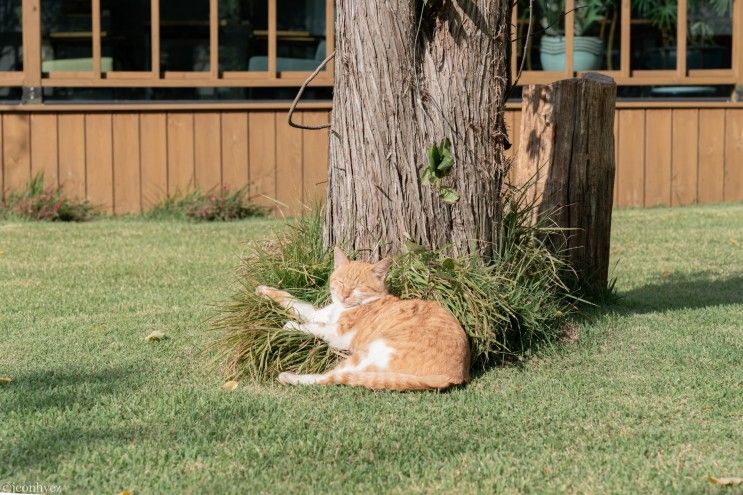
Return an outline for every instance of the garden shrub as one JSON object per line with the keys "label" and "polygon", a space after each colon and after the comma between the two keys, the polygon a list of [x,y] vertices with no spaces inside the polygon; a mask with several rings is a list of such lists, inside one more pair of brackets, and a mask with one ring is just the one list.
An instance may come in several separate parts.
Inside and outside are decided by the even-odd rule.
{"label": "garden shrub", "polygon": [[[439,301],[459,319],[470,339],[473,371],[528,355],[537,345],[559,340],[561,323],[572,312],[575,299],[567,282],[573,272],[548,248],[544,239],[555,231],[545,225],[532,225],[530,208],[511,195],[507,199],[496,258],[486,263],[474,256],[453,257],[442,252],[430,251],[409,243],[403,253],[395,257],[386,281],[391,293],[403,298],[425,298]],[[280,372],[321,373],[332,367],[342,355],[311,335],[281,328],[289,317],[285,309],[253,293],[256,285],[267,285],[287,290],[296,297],[317,305],[327,304],[329,300],[328,280],[333,264],[332,250],[325,249],[322,240],[322,214],[317,210],[300,219],[268,241],[254,243],[239,268],[239,287],[231,301],[222,306],[211,326],[220,333],[209,349],[223,365],[229,378],[244,376],[259,380],[271,379]]]}
{"label": "garden shrub", "polygon": [[189,219],[197,221],[229,221],[242,219],[263,214],[263,210],[249,201],[246,188],[231,190],[227,185],[214,191],[205,193],[197,190],[167,198],[152,208],[146,215],[151,218],[170,218]]}
{"label": "garden shrub", "polygon": [[53,221],[73,221],[78,222],[87,221],[101,213],[99,209],[86,200],[78,200],[66,198],[63,194],[62,186],[54,186],[44,187],[44,179],[43,174],[37,174],[30,181],[25,191],[8,193],[6,200],[0,206],[0,216],[7,217],[16,216],[32,220]]}

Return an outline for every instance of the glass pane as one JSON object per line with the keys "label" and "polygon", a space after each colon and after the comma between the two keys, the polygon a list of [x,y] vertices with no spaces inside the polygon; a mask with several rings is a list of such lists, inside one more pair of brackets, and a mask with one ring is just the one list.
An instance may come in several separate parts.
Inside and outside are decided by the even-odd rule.
{"label": "glass pane", "polygon": [[161,34],[161,41],[160,60],[162,71],[208,71],[210,67],[209,32],[209,0],[160,0]]}
{"label": "glass pane", "polygon": [[575,0],[574,47],[574,60],[573,64],[576,71],[600,70],[620,70],[621,30],[621,0]]}
{"label": "glass pane", "polygon": [[708,69],[731,68],[732,26],[732,0],[688,0],[687,24],[687,69]]}
{"label": "glass pane", "polygon": [[[565,21],[564,17],[565,0],[536,0],[534,4],[533,22],[530,49],[526,55],[524,70],[530,70],[563,71],[565,62]],[[529,22],[529,0],[519,0],[518,7],[517,40],[517,68],[521,66],[523,47],[525,46]]]}
{"label": "glass pane", "polygon": [[[575,71],[602,70],[615,70],[619,68],[620,51],[620,0],[576,0],[574,12],[574,42],[573,65]],[[525,64],[525,70],[564,71],[566,52],[565,25],[565,0],[537,0],[534,4],[535,11],[532,32],[532,45]],[[529,18],[529,0],[520,0],[519,5],[517,33],[518,39],[517,62],[520,67],[522,47],[525,41]]]}
{"label": "glass pane", "polygon": [[147,71],[151,69],[151,17],[150,0],[101,0],[101,35],[102,57],[101,65],[104,72],[109,70],[118,71]]}
{"label": "glass pane", "polygon": [[21,13],[22,13],[21,0],[0,0],[0,71],[23,71],[22,48]]}
{"label": "glass pane", "polygon": [[[676,36],[678,11],[677,0],[642,0],[631,2],[632,6],[631,33],[631,69],[658,70],[672,70],[676,68],[676,49],[677,41]],[[695,0],[689,0],[690,4]]]}
{"label": "glass pane", "polygon": [[41,11],[42,37],[41,44],[42,66],[42,72],[67,71],[92,71],[92,8],[90,0],[41,0]]}
{"label": "glass pane", "polygon": [[219,0],[219,6],[220,26],[219,31],[219,71],[266,71],[268,66],[267,60],[268,50],[267,36],[268,32],[268,0]]}
{"label": "glass pane", "polygon": [[277,71],[314,71],[326,56],[326,49],[325,0],[277,0]]}

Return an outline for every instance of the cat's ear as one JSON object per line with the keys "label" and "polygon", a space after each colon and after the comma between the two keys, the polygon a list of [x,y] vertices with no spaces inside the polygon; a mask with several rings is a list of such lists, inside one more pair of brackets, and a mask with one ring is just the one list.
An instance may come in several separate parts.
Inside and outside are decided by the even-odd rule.
{"label": "cat's ear", "polygon": [[349,262],[349,260],[345,253],[337,246],[334,249],[334,269],[337,269],[343,266]]}
{"label": "cat's ear", "polygon": [[379,278],[383,280],[386,276],[390,268],[392,261],[390,257],[386,257],[373,265],[372,270],[375,275]]}

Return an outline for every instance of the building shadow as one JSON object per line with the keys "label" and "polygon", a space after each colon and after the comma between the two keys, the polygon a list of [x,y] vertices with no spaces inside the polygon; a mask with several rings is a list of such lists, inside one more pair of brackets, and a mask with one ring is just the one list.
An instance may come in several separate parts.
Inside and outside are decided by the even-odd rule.
{"label": "building shadow", "polygon": [[725,277],[712,276],[707,272],[688,274],[673,274],[664,280],[648,284],[619,294],[619,300],[615,306],[615,310],[638,314],[683,309],[690,309],[728,305],[743,304],[743,273]]}

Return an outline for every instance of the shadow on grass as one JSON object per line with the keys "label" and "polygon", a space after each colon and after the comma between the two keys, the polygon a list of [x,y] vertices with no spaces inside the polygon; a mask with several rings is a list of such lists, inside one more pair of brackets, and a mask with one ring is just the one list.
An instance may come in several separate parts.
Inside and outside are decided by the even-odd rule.
{"label": "shadow on grass", "polygon": [[132,387],[130,377],[138,372],[134,369],[120,366],[92,371],[88,369],[46,369],[15,375],[11,386],[6,391],[11,395],[5,398],[9,401],[2,409],[6,412],[15,412],[26,414],[32,411],[38,412],[52,408],[67,409],[75,407],[89,407],[100,402],[103,397]]}
{"label": "shadow on grass", "polygon": [[95,445],[101,443],[124,445],[132,444],[136,439],[147,435],[147,431],[141,429],[98,427],[86,427],[74,425],[68,422],[63,425],[35,429],[18,434],[15,439],[4,442],[0,449],[0,456],[3,460],[3,464],[0,468],[0,479],[22,479],[25,471],[40,465],[47,469],[55,469],[60,457],[77,455],[81,450],[93,450]]}
{"label": "shadow on grass", "polygon": [[723,278],[713,277],[706,273],[696,273],[694,274],[673,274],[664,280],[633,289],[619,294],[619,300],[616,309],[633,313],[647,313],[661,311],[710,307],[738,304],[743,304],[743,273]]}
{"label": "shadow on grass", "polygon": [[[87,448],[96,443],[113,441],[130,442],[134,433],[124,429],[114,429],[87,424],[95,421],[84,414],[95,406],[106,402],[112,395],[131,389],[132,383],[131,376],[137,371],[127,367],[114,367],[105,369],[91,370],[82,368],[66,369],[47,369],[14,375],[13,382],[3,391],[1,412],[25,418],[22,422],[34,421],[33,425],[21,431],[10,431],[3,435],[4,441],[0,443],[0,457],[3,461],[0,473],[17,474],[38,464],[54,462],[63,455],[69,455],[83,447]],[[44,421],[35,421],[34,417],[45,417]],[[77,412],[72,415],[65,413],[71,409]],[[47,411],[51,409],[59,409],[59,413]]]}

